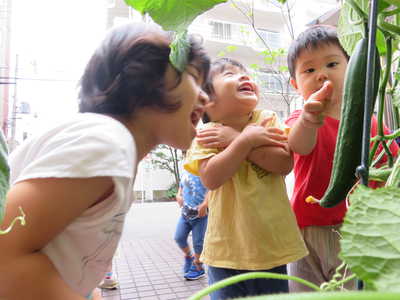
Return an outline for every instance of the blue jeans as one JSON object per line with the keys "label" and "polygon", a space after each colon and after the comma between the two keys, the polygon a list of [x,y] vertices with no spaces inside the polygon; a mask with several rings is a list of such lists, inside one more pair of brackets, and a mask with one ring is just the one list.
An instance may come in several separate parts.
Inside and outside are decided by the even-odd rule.
{"label": "blue jeans", "polygon": [[[227,299],[259,295],[281,293],[288,293],[288,280],[270,279],[253,279],[240,282],[223,288],[211,293],[211,300]],[[232,276],[255,271],[229,269],[208,266],[208,271],[209,285],[230,277]],[[287,274],[286,264],[269,270],[261,270],[256,272],[271,272],[281,274]]]}
{"label": "blue jeans", "polygon": [[178,221],[175,236],[175,240],[178,245],[181,249],[188,247],[188,237],[190,232],[192,232],[192,237],[194,252],[199,255],[200,255],[203,249],[204,236],[206,231],[207,225],[208,216],[191,220],[187,220],[181,215]]}

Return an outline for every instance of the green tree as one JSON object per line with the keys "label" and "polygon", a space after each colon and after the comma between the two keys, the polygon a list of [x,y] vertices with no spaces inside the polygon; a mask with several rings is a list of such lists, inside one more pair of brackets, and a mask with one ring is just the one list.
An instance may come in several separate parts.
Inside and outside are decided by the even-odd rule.
{"label": "green tree", "polygon": [[[253,77],[259,80],[261,89],[267,93],[271,92],[270,88],[266,85],[268,83],[259,77],[260,72],[270,75],[273,80],[278,84],[278,88],[273,91],[278,94],[286,106],[286,112],[288,116],[290,113],[290,103],[297,97],[292,88],[290,82],[290,76],[288,70],[286,61],[287,53],[286,49],[282,48],[274,49],[270,46],[263,36],[261,35],[255,20],[254,9],[255,0],[245,3],[234,0],[230,0],[231,4],[245,17],[251,29],[257,37],[258,41],[262,43],[264,47],[264,50],[257,52],[263,62],[260,64],[252,64],[248,67],[254,71]],[[291,39],[294,39],[294,32],[292,20],[293,16],[293,10],[292,8],[295,1],[291,1],[290,6],[288,2],[283,1],[269,0],[269,4],[276,6],[280,11],[286,27]],[[249,41],[250,33],[244,28],[242,28],[242,33],[243,39],[241,42],[246,45]],[[223,56],[230,52],[234,51],[238,48],[233,46],[229,46],[219,53],[220,56]],[[263,4],[267,5],[268,3]]]}
{"label": "green tree", "polygon": [[174,179],[174,182],[168,190],[168,197],[174,197],[176,194],[178,186],[179,186],[180,180],[179,162],[182,161],[183,157],[182,151],[173,148],[167,145],[160,145],[151,152],[151,163],[157,168],[161,170],[166,170],[171,173]]}

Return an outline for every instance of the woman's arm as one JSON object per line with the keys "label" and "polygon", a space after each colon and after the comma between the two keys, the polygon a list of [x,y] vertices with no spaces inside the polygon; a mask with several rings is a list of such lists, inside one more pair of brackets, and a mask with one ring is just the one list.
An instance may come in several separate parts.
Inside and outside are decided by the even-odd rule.
{"label": "woman's arm", "polygon": [[113,184],[110,177],[97,177],[86,179],[54,179],[56,178],[27,180],[14,185],[8,193],[6,212],[2,227],[7,227],[9,223],[19,212],[19,206],[23,209],[26,215],[26,226],[15,226],[10,233],[0,236],[0,247],[1,251],[0,262],[0,299],[14,300],[47,299],[72,300],[83,300],[84,298],[75,293],[62,279],[52,263],[46,255],[39,251],[59,234],[75,219],[91,206],[95,204],[103,195],[109,191]]}

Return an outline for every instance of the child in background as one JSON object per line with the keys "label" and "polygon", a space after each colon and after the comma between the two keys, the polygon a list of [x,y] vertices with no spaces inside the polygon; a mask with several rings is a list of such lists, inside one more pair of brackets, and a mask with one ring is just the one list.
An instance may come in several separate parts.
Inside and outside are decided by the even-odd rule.
{"label": "child in background", "polygon": [[[333,208],[324,208],[319,205],[306,203],[305,199],[310,196],[320,199],[324,194],[329,184],[341,112],[341,106],[345,73],[349,57],[340,44],[334,27],[321,25],[312,27],[301,33],[297,39],[293,41],[288,53],[288,65],[291,77],[291,84],[306,101],[302,110],[294,111],[286,122],[291,128],[288,138],[289,147],[294,151],[294,167],[295,183],[293,195],[291,201],[297,220],[310,254],[306,257],[289,265],[289,274],[308,280],[317,285],[332,279],[336,269],[341,263],[338,254],[340,250],[339,242],[340,238],[339,232],[346,210],[345,200]],[[294,281],[289,281],[290,292],[312,291],[307,287]],[[372,122],[371,135],[377,135],[377,123],[374,117]],[[355,289],[355,280],[345,283],[345,289]],[[397,147],[394,142],[391,148],[393,153],[397,153]]]}
{"label": "child in background", "polygon": [[188,64],[184,72],[178,73],[169,62],[171,35],[150,24],[139,23],[125,25],[112,30],[90,59],[81,80],[79,114],[60,125],[52,126],[43,134],[26,141],[13,152],[10,158],[11,176],[11,188],[7,196],[7,205],[3,226],[7,226],[19,212],[19,206],[25,211],[27,226],[15,226],[10,233],[0,237],[0,299],[16,300],[35,299],[81,300],[92,299],[92,292],[100,282],[110,265],[121,235],[125,217],[131,205],[133,186],[138,162],[158,144],[165,144],[182,149],[188,148],[196,133],[196,125],[204,109],[203,104],[209,99],[201,87],[208,73],[209,60],[203,49],[193,37],[189,42]]}
{"label": "child in background", "polygon": [[[195,140],[187,154],[185,168],[195,174],[199,174],[203,183],[209,190],[209,221],[201,260],[208,265],[209,284],[211,284],[238,274],[255,271],[265,271],[286,274],[286,264],[304,257],[307,253],[290,207],[285,188],[284,176],[292,170],[292,154],[288,151],[285,137],[276,116],[272,111],[255,109],[259,99],[258,88],[243,65],[234,60],[223,58],[212,63],[208,85],[210,101],[206,106],[206,112],[211,122],[205,125],[205,129],[211,130],[220,126],[230,127],[237,132],[236,138],[225,141],[204,142],[212,147],[205,148]],[[288,292],[288,281],[268,279],[258,279],[241,282],[210,294],[213,300],[283,292]],[[220,142],[227,144],[225,148],[220,147]]]}
{"label": "child in background", "polygon": [[[207,226],[207,207],[208,207],[206,194],[207,190],[201,182],[199,177],[183,170],[180,186],[176,198],[178,203],[182,210],[177,226],[175,236],[175,241],[183,252],[185,256],[183,270],[184,278],[188,280],[196,280],[204,276],[205,272],[202,264],[199,259],[203,249],[204,236]],[[191,231],[192,232],[192,236],[194,255],[192,255],[190,247],[188,244],[188,237]]]}

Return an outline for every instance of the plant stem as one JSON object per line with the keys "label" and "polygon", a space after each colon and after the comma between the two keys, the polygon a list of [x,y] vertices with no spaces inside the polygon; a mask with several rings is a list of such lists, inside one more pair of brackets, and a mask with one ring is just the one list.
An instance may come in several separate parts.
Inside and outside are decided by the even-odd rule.
{"label": "plant stem", "polygon": [[374,156],[380,142],[382,143],[384,150],[388,156],[389,165],[392,166],[393,162],[393,156],[386,144],[383,142],[382,137],[384,137],[383,122],[383,117],[385,102],[386,89],[390,75],[392,58],[392,39],[391,35],[385,35],[386,47],[386,64],[383,78],[380,84],[379,89],[378,124],[378,134],[369,157],[371,163],[373,156]]}
{"label": "plant stem", "polygon": [[387,181],[385,186],[387,187],[391,186],[395,187],[399,187],[400,183],[400,159],[397,159],[392,169],[392,171]]}
{"label": "plant stem", "polygon": [[316,285],[310,282],[300,278],[292,276],[281,274],[266,272],[251,272],[237,275],[236,275],[213,284],[202,290],[198,292],[189,298],[189,300],[198,300],[207,295],[217,290],[225,287],[231,285],[235,284],[241,281],[252,279],[261,278],[277,279],[286,280],[291,280],[296,281],[305,285],[317,291],[321,291],[321,289]]}
{"label": "plant stem", "polygon": [[18,221],[20,222],[21,226],[25,226],[26,222],[25,218],[25,214],[20,206],[19,208],[21,215],[15,218],[8,227],[4,230],[1,230],[0,228],[0,235],[6,234],[10,232],[12,229],[15,223]]}

